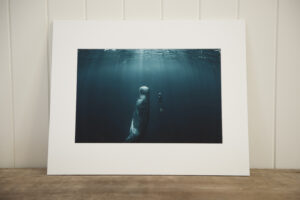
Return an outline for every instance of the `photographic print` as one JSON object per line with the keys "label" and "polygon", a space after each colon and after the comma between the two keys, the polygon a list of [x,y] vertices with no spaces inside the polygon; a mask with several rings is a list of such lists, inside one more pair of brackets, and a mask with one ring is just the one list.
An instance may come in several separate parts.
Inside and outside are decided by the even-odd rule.
{"label": "photographic print", "polygon": [[221,73],[221,49],[78,49],[77,62],[77,87],[75,143],[222,143]]}
{"label": "photographic print", "polygon": [[202,175],[249,175],[249,163],[246,61],[245,22],[241,20],[215,21],[151,21],[147,22],[131,21],[67,21],[54,21],[53,29],[50,108],[48,161],[47,174],[52,175]]}

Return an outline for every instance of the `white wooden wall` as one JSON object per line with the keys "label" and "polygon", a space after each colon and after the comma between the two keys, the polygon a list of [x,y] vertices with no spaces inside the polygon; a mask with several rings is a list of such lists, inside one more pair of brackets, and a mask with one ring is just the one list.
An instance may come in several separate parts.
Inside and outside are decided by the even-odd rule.
{"label": "white wooden wall", "polygon": [[53,19],[113,20],[143,20],[147,19],[160,20],[235,19],[245,19],[247,24],[247,52],[249,119],[250,162],[252,168],[300,168],[300,77],[300,5],[300,0],[0,0],[0,167],[46,167],[49,108],[49,92],[50,40],[49,36],[50,26]]}

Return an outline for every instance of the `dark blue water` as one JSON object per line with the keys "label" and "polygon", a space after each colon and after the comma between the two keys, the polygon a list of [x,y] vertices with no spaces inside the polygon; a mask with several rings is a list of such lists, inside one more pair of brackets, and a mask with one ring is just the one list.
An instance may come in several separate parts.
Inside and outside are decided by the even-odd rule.
{"label": "dark blue water", "polygon": [[139,87],[145,85],[150,88],[150,115],[147,130],[141,137],[139,142],[146,143],[222,143],[221,95],[221,51],[216,49],[191,49],[182,50],[178,49],[166,50],[153,49],[137,50],[105,50],[79,49],[78,54],[77,91],[76,130],[76,143],[113,143],[124,142],[128,134],[139,91]]}

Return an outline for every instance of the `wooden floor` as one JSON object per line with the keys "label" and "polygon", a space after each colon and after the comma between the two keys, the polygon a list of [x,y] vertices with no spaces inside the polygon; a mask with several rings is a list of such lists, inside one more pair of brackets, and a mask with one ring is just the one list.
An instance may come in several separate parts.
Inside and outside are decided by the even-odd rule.
{"label": "wooden floor", "polygon": [[46,176],[46,169],[0,169],[0,200],[20,200],[25,199],[48,200],[73,200],[82,199],[86,200],[91,199],[95,200],[106,199],[131,200],[139,199],[146,200],[178,200],[201,199],[209,200],[213,199],[232,200],[236,199],[243,200],[252,199],[275,200],[279,199],[288,200],[295,199],[300,200],[300,170],[251,170],[251,177],[233,177],[211,176]]}

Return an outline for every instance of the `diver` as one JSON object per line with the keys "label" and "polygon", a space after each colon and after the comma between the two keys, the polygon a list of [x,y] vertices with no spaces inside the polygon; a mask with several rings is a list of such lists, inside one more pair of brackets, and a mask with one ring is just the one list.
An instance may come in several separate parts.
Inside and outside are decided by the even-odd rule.
{"label": "diver", "polygon": [[159,107],[159,111],[162,112],[164,111],[163,106],[163,99],[162,92],[158,92],[158,99]]}
{"label": "diver", "polygon": [[139,89],[139,96],[136,102],[136,106],[133,115],[130,127],[129,134],[125,141],[126,142],[137,142],[140,137],[145,133],[148,125],[150,110],[150,91],[148,87],[146,86],[141,86]]}

